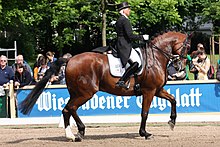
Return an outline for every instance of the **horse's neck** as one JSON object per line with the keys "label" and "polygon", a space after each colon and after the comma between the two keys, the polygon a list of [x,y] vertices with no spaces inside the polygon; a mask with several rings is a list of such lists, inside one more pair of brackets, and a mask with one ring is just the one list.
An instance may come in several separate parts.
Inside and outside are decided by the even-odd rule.
{"label": "horse's neck", "polygon": [[156,54],[155,52],[155,56],[157,63],[158,66],[159,64],[161,68],[165,70],[167,67],[167,65],[170,59],[168,58],[163,54],[159,51],[158,50]]}
{"label": "horse's neck", "polygon": [[165,69],[168,63],[169,59],[160,51],[156,49],[154,49],[150,47],[148,47],[145,52],[145,55],[144,55],[146,63],[146,67],[150,68],[154,66],[159,66],[161,68]]}

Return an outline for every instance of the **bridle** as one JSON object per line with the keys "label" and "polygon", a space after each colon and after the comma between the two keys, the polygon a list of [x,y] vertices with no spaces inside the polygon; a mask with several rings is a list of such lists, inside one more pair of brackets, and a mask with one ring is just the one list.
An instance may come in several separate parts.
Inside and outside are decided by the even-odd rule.
{"label": "bridle", "polygon": [[174,51],[176,52],[182,48],[181,53],[179,56],[180,56],[180,59],[184,59],[182,58],[186,59],[188,57],[184,56],[185,51],[188,50],[189,46],[190,48],[190,42],[188,34],[187,36],[182,45],[183,46],[181,46],[177,49]]}
{"label": "bridle", "polygon": [[[188,57],[184,56],[185,51],[187,50],[190,45],[190,43],[189,36],[191,36],[187,34],[187,36],[183,43],[179,48],[174,51],[175,52],[176,52],[181,49],[182,49],[180,55],[179,54],[180,59],[185,59]],[[171,59],[172,59],[179,57],[175,55],[170,52],[168,52],[164,50],[163,50],[154,44],[151,43],[151,44],[154,50],[155,49],[156,49],[162,53],[168,60]]]}

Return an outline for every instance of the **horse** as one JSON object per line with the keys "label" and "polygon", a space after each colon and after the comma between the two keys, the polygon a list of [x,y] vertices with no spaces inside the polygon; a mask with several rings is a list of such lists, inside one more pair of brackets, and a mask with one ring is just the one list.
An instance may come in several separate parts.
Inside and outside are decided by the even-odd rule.
{"label": "horse", "polygon": [[[106,53],[104,54],[93,52],[85,52],[74,56],[68,60],[60,57],[47,71],[43,79],[35,85],[33,89],[24,100],[19,105],[20,112],[26,115],[30,113],[40,94],[41,94],[52,74],[58,72],[60,67],[63,63],[67,63],[65,73],[67,89],[70,95],[70,99],[62,111],[64,119],[65,132],[66,138],[75,141],[81,141],[85,134],[85,125],[81,120],[77,113],[77,109],[91,99],[96,92],[101,91],[116,95],[125,96],[131,96],[135,95],[134,86],[136,81],[140,84],[141,94],[143,98],[142,102],[141,119],[139,131],[139,135],[148,139],[152,135],[146,131],[146,123],[148,116],[150,106],[154,96],[156,96],[168,100],[171,104],[171,109],[170,120],[167,122],[173,131],[176,121],[177,114],[176,111],[176,102],[175,97],[170,94],[163,88],[167,81],[167,64],[170,59],[176,57],[173,55],[178,55],[181,61],[183,69],[186,65],[186,57],[191,41],[191,37],[186,33],[171,31],[164,32],[156,36],[151,37],[152,39],[147,42],[145,47],[141,50],[143,55],[143,71],[140,75],[139,74],[135,82],[134,76],[130,78],[130,87],[126,89],[114,86],[119,79],[119,77],[115,77],[110,74],[110,69]],[[70,116],[72,116],[76,123],[78,130],[77,134],[73,134],[70,127]]]}

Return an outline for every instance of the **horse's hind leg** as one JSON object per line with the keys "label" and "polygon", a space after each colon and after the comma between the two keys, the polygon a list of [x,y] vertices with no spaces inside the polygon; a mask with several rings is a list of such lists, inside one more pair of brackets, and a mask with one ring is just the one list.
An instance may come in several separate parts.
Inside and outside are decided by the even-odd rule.
{"label": "horse's hind leg", "polygon": [[73,140],[75,140],[75,136],[73,134],[71,130],[70,123],[70,117],[71,115],[67,108],[67,104],[64,109],[62,111],[63,116],[64,120],[64,124],[66,137],[67,139],[75,141]]}
{"label": "horse's hind leg", "polygon": [[171,112],[170,119],[172,119],[168,121],[168,123],[170,126],[171,130],[173,130],[176,122],[177,113],[176,112],[176,102],[175,97],[170,94],[163,88],[164,89],[162,89],[155,95],[161,98],[165,98],[167,101],[168,99],[171,104]]}
{"label": "horse's hind leg", "polygon": [[[68,129],[70,114],[73,117],[76,123],[78,130],[78,132],[74,139],[76,140],[74,141],[81,141],[83,139],[85,132],[85,126],[79,117],[77,113],[77,109],[87,101],[89,99],[82,97],[75,97],[73,98],[71,97],[69,102],[68,103],[63,111],[63,113],[66,117],[67,118],[63,120],[67,122],[64,122],[66,128],[66,125]],[[66,129],[66,135],[70,135],[68,133],[69,130]],[[72,135],[71,137],[67,136],[65,137],[72,139],[73,141]],[[68,113],[67,114],[64,110],[67,110]]]}

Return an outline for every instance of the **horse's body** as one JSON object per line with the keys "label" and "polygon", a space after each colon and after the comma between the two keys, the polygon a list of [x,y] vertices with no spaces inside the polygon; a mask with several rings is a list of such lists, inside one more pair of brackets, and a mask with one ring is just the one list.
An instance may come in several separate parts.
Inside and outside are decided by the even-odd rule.
{"label": "horse's body", "polygon": [[[119,95],[128,96],[135,95],[133,87],[135,82],[133,77],[130,81],[130,86],[128,90],[121,88],[116,87],[115,84],[118,80],[118,78],[114,77],[110,74],[108,61],[106,55],[98,53],[91,52],[87,52],[75,56],[70,59],[66,67],[66,81],[67,87],[70,95],[70,99],[65,107],[62,112],[64,117],[64,122],[66,133],[66,137],[70,139],[76,139],[81,140],[84,135],[85,131],[85,127],[79,117],[77,113],[77,109],[82,105],[88,101],[98,91],[104,91],[112,94]],[[176,102],[174,97],[166,91],[163,87],[167,81],[167,72],[166,70],[169,59],[175,54],[183,56],[187,55],[186,43],[187,45],[187,35],[177,32],[168,32],[163,34],[156,37],[150,42],[149,47],[145,50],[143,50],[144,64],[144,69],[141,75],[138,77],[136,82],[140,84],[143,97],[141,118],[142,118],[139,132],[140,136],[145,136],[143,137],[148,138],[151,134],[147,133],[145,129],[148,113],[153,97],[156,96],[169,100],[171,104],[171,114],[169,124],[173,130],[175,124],[176,118]],[[21,109],[24,114],[29,113],[32,108],[29,101],[30,101],[31,97],[39,95],[33,90],[21,105]],[[76,122],[79,131],[78,135],[74,136],[71,131],[69,121],[71,115]],[[40,94],[43,90],[39,89],[40,86],[36,85],[36,90],[37,88]],[[35,103],[37,98],[34,98]]]}

